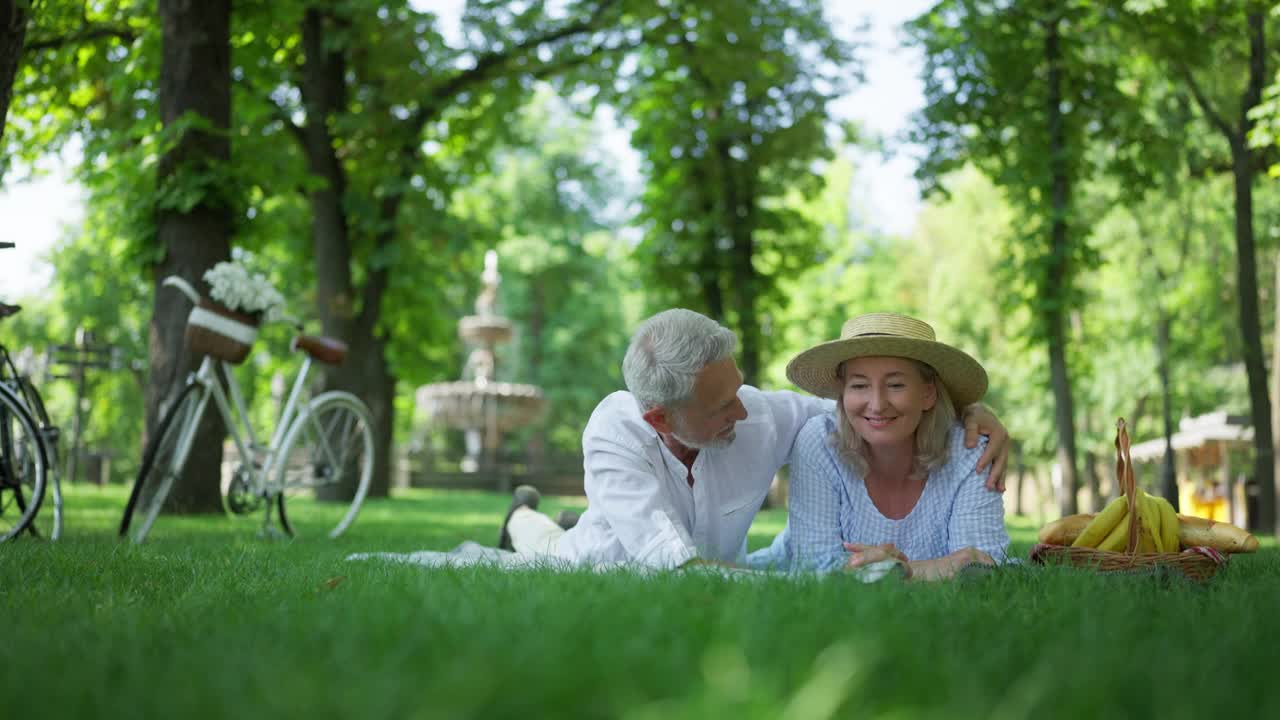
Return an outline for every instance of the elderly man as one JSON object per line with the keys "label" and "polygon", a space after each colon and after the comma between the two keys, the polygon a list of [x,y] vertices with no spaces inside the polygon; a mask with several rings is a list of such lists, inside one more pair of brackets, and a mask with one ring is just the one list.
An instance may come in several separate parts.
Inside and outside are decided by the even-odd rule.
{"label": "elderly man", "polygon": [[[794,439],[809,418],[832,410],[833,402],[788,391],[767,392],[745,385],[733,357],[737,337],[715,321],[690,310],[671,309],[645,320],[632,338],[622,366],[627,389],[607,396],[592,414],[583,435],[585,483],[588,507],[576,525],[567,530],[537,510],[537,491],[526,486],[517,489],[500,537],[500,546],[522,553],[535,553],[586,564],[626,561],[656,568],[674,568],[696,562],[745,563],[747,533],[777,471],[790,460]],[[968,444],[975,443],[980,430],[991,438],[978,469],[993,463],[990,488],[1001,491],[1007,434],[994,415],[977,405],[964,412]]]}

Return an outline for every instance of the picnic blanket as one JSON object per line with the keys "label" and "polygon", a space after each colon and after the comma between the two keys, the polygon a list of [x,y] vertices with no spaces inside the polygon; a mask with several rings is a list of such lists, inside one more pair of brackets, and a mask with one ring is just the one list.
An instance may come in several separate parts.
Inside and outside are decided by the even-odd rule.
{"label": "picnic blanket", "polygon": [[[481,545],[472,541],[466,541],[450,551],[419,551],[406,553],[380,552],[354,553],[346,557],[348,561],[380,561],[415,565],[431,568],[486,566],[512,571],[538,570],[611,572],[623,571],[649,575],[665,574],[671,571],[620,561],[589,564],[577,563],[553,556],[519,553]],[[714,575],[736,579],[750,578],[814,576],[813,573],[792,573],[713,565],[693,565],[680,571]],[[869,564],[854,573],[839,573],[857,579],[865,583],[872,583],[897,574],[898,565],[891,560]]]}

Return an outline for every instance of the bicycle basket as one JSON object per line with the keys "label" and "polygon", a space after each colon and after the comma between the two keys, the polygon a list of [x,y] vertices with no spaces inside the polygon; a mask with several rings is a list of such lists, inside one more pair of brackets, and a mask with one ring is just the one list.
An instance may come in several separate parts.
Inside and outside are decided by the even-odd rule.
{"label": "bicycle basket", "polygon": [[207,299],[202,299],[189,313],[186,329],[186,340],[192,352],[211,356],[229,363],[238,364],[246,359],[258,332],[260,318],[233,311]]}

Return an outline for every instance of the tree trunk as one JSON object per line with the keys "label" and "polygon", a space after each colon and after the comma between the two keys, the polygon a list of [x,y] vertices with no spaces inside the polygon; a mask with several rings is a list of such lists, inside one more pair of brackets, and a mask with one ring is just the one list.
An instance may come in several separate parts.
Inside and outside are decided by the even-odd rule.
{"label": "tree trunk", "polygon": [[354,305],[351,278],[351,253],[348,219],[342,204],[347,184],[344,168],[337,156],[330,128],[331,119],[345,107],[345,57],[340,49],[325,48],[325,17],[316,8],[308,8],[303,23],[303,41],[305,56],[301,86],[307,120],[303,131],[309,170],[324,181],[310,193],[317,288],[317,307],[324,334],[352,344],[351,334]]}
{"label": "tree trunk", "polygon": [[[547,307],[545,287],[547,280],[546,273],[539,272],[530,279],[530,309],[527,328],[524,334],[526,341],[525,352],[528,362],[528,377],[530,382],[541,384],[541,373],[544,355],[544,342]],[[528,469],[535,473],[541,473],[546,465],[546,449],[548,445],[546,423],[537,423],[532,429],[526,447]]]}
{"label": "tree trunk", "polygon": [[[30,18],[29,7],[29,0],[0,0],[0,148],[2,143],[14,83],[25,43],[25,38]],[[3,180],[7,163],[0,157],[0,181]]]}
{"label": "tree trunk", "polygon": [[[1280,402],[1280,252],[1277,252],[1275,262],[1275,282],[1274,289],[1277,312],[1273,330],[1272,377],[1273,381],[1271,397],[1275,400],[1271,408],[1272,426],[1273,433],[1280,432]],[[1274,453],[1275,448],[1280,446],[1280,438],[1273,437],[1273,449],[1275,465],[1280,465],[1280,453]],[[1280,467],[1276,467],[1275,474],[1278,482],[1280,482]]]}
{"label": "tree trunk", "polygon": [[1102,509],[1103,505],[1101,493],[1101,484],[1097,466],[1097,458],[1090,449],[1083,452],[1083,462],[1084,472],[1090,496],[1089,502],[1090,512],[1097,513]]}
{"label": "tree trunk", "polygon": [[721,250],[719,246],[719,240],[725,230],[715,218],[724,216],[717,212],[713,191],[713,185],[703,168],[704,163],[699,165],[695,173],[695,185],[701,189],[702,201],[702,217],[700,224],[702,235],[700,248],[698,277],[701,287],[704,302],[709,316],[722,323],[726,322],[724,294],[722,289]]}
{"label": "tree trunk", "polygon": [[717,246],[716,227],[715,223],[708,223],[712,226],[707,232],[702,244],[699,264],[700,268],[698,277],[708,316],[722,323],[726,322],[724,297],[721,285],[721,275],[718,259],[720,252]]}
{"label": "tree trunk", "polygon": [[[162,121],[167,128],[191,112],[208,122],[213,131],[188,130],[158,164],[158,186],[195,182],[194,177],[219,172],[230,160],[229,128],[231,109],[230,46],[230,0],[158,0],[163,37],[159,85],[159,102]],[[213,188],[191,210],[159,209],[156,219],[157,241],[163,254],[155,269],[155,295],[150,331],[150,358],[151,376],[146,395],[146,425],[149,434],[154,431],[165,399],[195,366],[197,359],[185,348],[184,333],[189,304],[173,289],[160,287],[165,276],[179,275],[207,293],[202,274],[216,263],[230,258],[232,210],[226,198],[215,195],[221,188]],[[170,493],[167,506],[184,512],[216,512],[221,510],[219,479],[224,431],[212,404],[202,423],[182,477]]]}
{"label": "tree trunk", "polygon": [[1046,106],[1050,139],[1051,204],[1051,266],[1047,276],[1042,304],[1045,308],[1050,360],[1051,383],[1055,400],[1055,424],[1058,436],[1057,459],[1063,474],[1059,508],[1063,516],[1077,513],[1077,490],[1079,485],[1076,464],[1073,399],[1066,358],[1065,303],[1070,275],[1068,265],[1070,253],[1067,220],[1069,205],[1070,187],[1065,155],[1069,150],[1065,144],[1062,111],[1062,88],[1059,19],[1054,18],[1045,24],[1047,32],[1045,53],[1048,70],[1048,96]]}
{"label": "tree trunk", "polygon": [[1276,522],[1276,489],[1268,378],[1263,357],[1260,327],[1253,219],[1252,181],[1253,177],[1253,155],[1248,145],[1248,136],[1254,124],[1247,113],[1261,101],[1262,86],[1266,82],[1264,20],[1262,12],[1256,10],[1247,14],[1250,33],[1250,79],[1240,107],[1239,131],[1229,138],[1232,156],[1234,186],[1237,281],[1239,292],[1239,314],[1250,400],[1251,415],[1254,432],[1254,474],[1258,487],[1258,527],[1260,531],[1270,533],[1280,532]]}
{"label": "tree trunk", "polygon": [[1018,516],[1024,515],[1024,491],[1026,472],[1022,447],[1019,442],[1015,441],[1012,444],[1014,460],[1016,490],[1015,491],[1015,499],[1014,514]]}
{"label": "tree trunk", "polygon": [[1176,457],[1172,444],[1172,436],[1174,432],[1172,413],[1172,396],[1170,374],[1169,336],[1171,321],[1162,301],[1156,303],[1157,317],[1157,361],[1161,392],[1163,431],[1165,442],[1165,456],[1162,464],[1161,485],[1161,493],[1173,506],[1176,511],[1180,511],[1179,496],[1176,475]]}
{"label": "tree trunk", "polygon": [[760,360],[761,350],[759,322],[756,311],[756,298],[758,283],[753,261],[754,239],[749,229],[734,239],[734,251],[732,265],[732,279],[739,337],[741,341],[740,357],[742,361],[741,370],[745,384],[758,386],[760,379]]}
{"label": "tree trunk", "polygon": [[1237,278],[1239,293],[1239,315],[1250,400],[1251,417],[1254,430],[1255,478],[1258,484],[1258,527],[1261,532],[1276,533],[1276,488],[1274,484],[1274,474],[1270,400],[1268,394],[1268,378],[1262,352],[1252,211],[1250,153],[1243,134],[1232,145],[1235,187]]}
{"label": "tree trunk", "polygon": [[[345,390],[362,399],[369,407],[373,424],[374,448],[373,474],[367,497],[388,497],[390,493],[392,462],[392,430],[394,426],[394,401],[396,382],[386,362],[385,342],[373,335],[372,328],[359,321],[355,327],[350,350],[342,367],[331,369],[326,379],[328,388]],[[336,492],[318,495],[323,499],[348,499],[354,494],[354,484],[336,488]]]}
{"label": "tree trunk", "polygon": [[[382,293],[366,299],[357,319],[354,286],[352,280],[350,226],[343,202],[347,186],[345,172],[336,151],[330,129],[330,120],[346,108],[346,61],[343,48],[328,44],[325,25],[335,21],[314,7],[306,11],[303,23],[304,61],[302,91],[308,119],[303,132],[310,171],[325,181],[310,196],[313,213],[313,237],[317,282],[317,309],[325,334],[343,340],[350,348],[343,367],[324,369],[324,388],[349,391],[365,402],[371,411],[374,437],[374,469],[368,497],[389,496],[392,469],[391,446],[395,382],[385,361],[385,343],[374,335]],[[353,485],[318,493],[320,499],[344,499],[352,496]]]}
{"label": "tree trunk", "polygon": [[730,142],[720,139],[716,144],[721,184],[725,226],[732,243],[729,265],[729,283],[732,288],[738,338],[740,342],[741,371],[746,385],[758,385],[760,377],[760,335],[756,309],[756,299],[759,283],[754,264],[754,191],[749,182],[743,187],[738,186],[738,180],[747,170],[747,163],[737,163],[730,153]]}

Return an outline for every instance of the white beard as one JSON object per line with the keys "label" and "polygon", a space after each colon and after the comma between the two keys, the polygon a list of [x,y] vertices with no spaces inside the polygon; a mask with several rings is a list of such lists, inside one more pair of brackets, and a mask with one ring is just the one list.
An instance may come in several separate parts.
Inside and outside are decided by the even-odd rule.
{"label": "white beard", "polygon": [[706,441],[694,441],[687,438],[685,432],[686,427],[683,419],[677,416],[671,434],[676,440],[688,448],[702,450],[729,448],[736,436],[736,431],[731,431],[727,436],[714,438]]}

